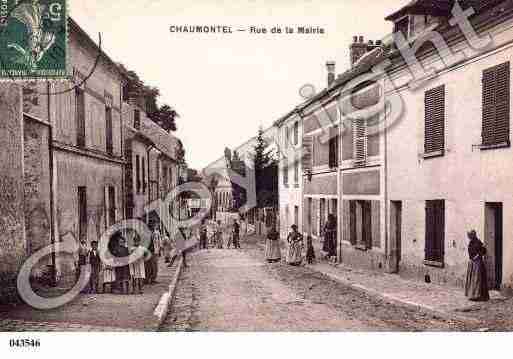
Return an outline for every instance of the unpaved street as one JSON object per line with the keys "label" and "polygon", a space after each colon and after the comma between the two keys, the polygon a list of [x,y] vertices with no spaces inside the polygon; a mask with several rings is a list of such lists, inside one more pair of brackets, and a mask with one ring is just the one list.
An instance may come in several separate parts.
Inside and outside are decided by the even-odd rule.
{"label": "unpaved street", "polygon": [[305,267],[296,268],[282,264],[268,264],[264,261],[261,249],[254,244],[245,242],[242,250],[221,250],[213,249],[195,252],[189,256],[189,268],[183,272],[177,291],[175,303],[162,329],[168,331],[351,331],[462,330],[471,329],[466,323],[442,318],[436,315],[411,308],[392,304],[345,286]]}

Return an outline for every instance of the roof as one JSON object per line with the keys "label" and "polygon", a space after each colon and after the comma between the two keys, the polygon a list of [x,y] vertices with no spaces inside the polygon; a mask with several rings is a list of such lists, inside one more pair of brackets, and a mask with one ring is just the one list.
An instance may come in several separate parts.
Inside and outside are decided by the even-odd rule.
{"label": "roof", "polygon": [[[456,0],[413,0],[395,12],[385,18],[387,20],[392,21],[406,14],[441,16],[449,16]],[[459,0],[460,5],[464,9],[471,7],[478,13],[488,7],[504,1],[505,0]]]}

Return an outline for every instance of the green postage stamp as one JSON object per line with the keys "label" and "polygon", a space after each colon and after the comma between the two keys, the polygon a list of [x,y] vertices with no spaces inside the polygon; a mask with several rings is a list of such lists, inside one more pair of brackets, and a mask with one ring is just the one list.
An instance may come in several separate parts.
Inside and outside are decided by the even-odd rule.
{"label": "green postage stamp", "polygon": [[60,79],[69,78],[67,66],[68,53],[67,42],[68,31],[67,0],[0,0],[0,79]]}

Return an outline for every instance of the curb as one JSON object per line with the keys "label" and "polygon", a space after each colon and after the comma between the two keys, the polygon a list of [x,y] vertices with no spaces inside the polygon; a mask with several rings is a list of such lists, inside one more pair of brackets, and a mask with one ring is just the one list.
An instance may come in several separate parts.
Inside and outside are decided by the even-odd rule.
{"label": "curb", "polygon": [[[360,284],[347,281],[331,273],[325,272],[317,268],[310,266],[305,266],[308,268],[327,277],[331,280],[347,286],[353,289],[382,299],[391,304],[405,306],[411,308],[424,310],[441,317],[444,319],[449,319],[462,321],[471,324],[479,324],[482,322],[476,319],[437,309],[430,306],[415,302],[402,299],[389,294],[383,293]],[[256,245],[261,249],[265,249],[264,245],[257,242]]]}
{"label": "curb", "polygon": [[[154,310],[154,316],[156,319],[155,330],[159,330],[167,316],[169,312],[170,307],[174,299],[178,282],[183,269],[183,258],[180,256],[178,260],[177,267],[175,273],[167,291],[162,295],[160,299],[158,304]],[[197,241],[190,246],[185,249],[186,253],[192,250],[198,245]],[[175,250],[172,256],[173,260],[176,260],[177,255]]]}

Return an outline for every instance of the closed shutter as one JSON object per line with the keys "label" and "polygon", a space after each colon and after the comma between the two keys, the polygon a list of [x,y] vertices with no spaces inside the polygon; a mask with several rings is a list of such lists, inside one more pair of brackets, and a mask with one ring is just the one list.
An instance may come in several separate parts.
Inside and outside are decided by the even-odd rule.
{"label": "closed shutter", "polygon": [[311,136],[306,136],[303,138],[303,142],[302,165],[303,170],[306,174],[312,171],[313,151],[313,137]]}
{"label": "closed shutter", "polygon": [[335,126],[330,128],[329,152],[329,166],[330,168],[334,168],[338,167],[338,153],[339,149],[338,144],[339,140],[338,131],[338,126]]}
{"label": "closed shutter", "polygon": [[425,93],[425,127],[424,150],[426,154],[443,151],[445,147],[445,84],[436,88],[430,90]]}
{"label": "closed shutter", "polygon": [[510,130],[510,62],[505,63],[488,69],[483,71],[482,86],[483,90],[482,99],[483,118],[482,119],[482,143],[484,146],[505,145],[510,145],[510,138],[509,134]]}
{"label": "closed shutter", "polygon": [[75,88],[75,109],[76,113],[77,133],[77,147],[85,147],[86,143],[85,136],[85,105],[84,90],[79,88]]}
{"label": "closed shutter", "polygon": [[357,241],[356,226],[356,201],[349,201],[349,236],[350,236],[349,240],[352,245],[356,245]]}
{"label": "closed shutter", "polygon": [[427,261],[443,263],[444,259],[445,226],[445,204],[443,200],[426,201],[426,218],[425,241],[425,258]]}
{"label": "closed shutter", "polygon": [[380,220],[381,220],[380,216],[381,202],[379,201],[373,201],[371,202],[372,210],[372,246],[376,248],[380,248],[381,246],[381,235]]}
{"label": "closed shutter", "polygon": [[366,127],[364,119],[353,119],[353,128],[354,150],[354,162],[355,166],[360,167],[366,165],[367,151],[367,134]]}
{"label": "closed shutter", "polygon": [[109,220],[110,209],[109,202],[109,188],[110,187],[106,186],[104,188],[104,211],[105,225],[105,229],[107,229],[111,224]]}

